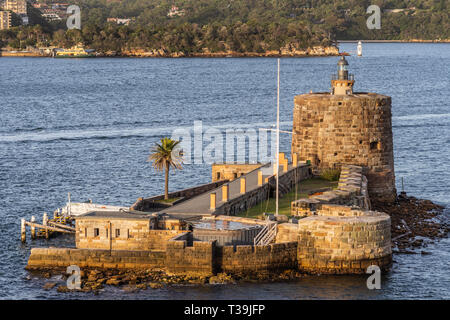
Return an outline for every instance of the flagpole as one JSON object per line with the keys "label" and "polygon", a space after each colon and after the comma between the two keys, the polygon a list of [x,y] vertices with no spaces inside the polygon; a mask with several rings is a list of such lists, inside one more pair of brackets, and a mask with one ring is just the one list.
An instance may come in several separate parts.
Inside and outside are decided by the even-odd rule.
{"label": "flagpole", "polygon": [[275,216],[278,216],[279,208],[279,135],[280,131],[279,124],[279,109],[280,87],[280,60],[278,57],[277,62],[278,69],[277,72],[277,121],[276,142],[276,211]]}

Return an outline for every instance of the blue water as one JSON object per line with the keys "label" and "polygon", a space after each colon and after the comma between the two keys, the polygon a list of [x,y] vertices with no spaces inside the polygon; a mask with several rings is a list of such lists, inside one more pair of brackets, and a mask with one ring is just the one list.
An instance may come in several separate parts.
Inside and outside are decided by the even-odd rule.
{"label": "blue water", "polygon": [[[33,276],[27,281],[28,273],[24,269],[31,247],[69,245],[73,240],[63,237],[20,244],[20,218],[35,215],[40,219],[43,212],[51,212],[65,203],[67,192],[71,192],[73,201],[84,201],[90,198],[95,202],[129,206],[139,197],[163,193],[164,176],[154,171],[146,160],[151,146],[163,136],[170,135],[175,128],[192,126],[194,120],[202,120],[204,126],[237,126],[258,128],[271,126],[276,120],[276,58],[182,59],[95,59],[1,58],[0,64],[0,299],[82,298],[87,299],[178,299],[182,298],[201,299],[351,299],[450,298],[450,279],[448,275],[450,243],[448,239],[429,244],[425,249],[431,255],[394,255],[394,270],[383,278],[381,290],[371,291],[366,288],[366,277],[355,276],[307,277],[295,282],[194,287],[174,287],[130,293],[117,288],[106,288],[97,296],[79,293],[58,294],[55,289],[46,292],[42,287],[46,280]],[[364,44],[364,57],[349,56],[350,72],[355,73],[355,90],[383,93],[392,97],[397,188],[403,176],[407,193],[450,206],[450,105],[450,44]],[[335,72],[337,57],[319,58],[286,58],[281,60],[281,128],[288,130],[292,127],[293,98],[296,94],[330,90],[330,75]],[[170,188],[175,190],[210,181],[210,165],[191,164],[171,175]],[[281,149],[290,152],[290,135],[281,135]],[[356,44],[342,44],[341,50],[356,52]],[[443,218],[448,220],[448,209]]]}

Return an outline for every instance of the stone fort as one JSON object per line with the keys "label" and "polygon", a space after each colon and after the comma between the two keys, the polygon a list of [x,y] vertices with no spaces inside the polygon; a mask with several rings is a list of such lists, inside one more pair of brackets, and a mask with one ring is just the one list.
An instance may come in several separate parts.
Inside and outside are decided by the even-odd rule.
{"label": "stone fort", "polygon": [[[159,202],[164,195],[147,198],[139,198],[129,209],[116,212],[90,211],[75,217],[75,248],[32,248],[26,269],[63,268],[73,264],[83,267],[125,269],[156,269],[177,274],[195,274],[207,276],[223,272],[233,274],[267,272],[281,272],[294,269],[309,273],[332,274],[364,274],[368,266],[377,265],[383,270],[388,270],[392,261],[390,216],[385,213],[371,210],[371,200],[392,201],[396,199],[391,121],[391,97],[372,93],[353,93],[354,78],[347,71],[348,63],[343,56],[338,63],[338,74],[332,78],[332,89],[330,93],[312,93],[295,96],[291,162],[282,153],[278,154],[280,167],[276,168],[276,162],[265,164],[213,164],[211,183],[173,192],[168,195],[177,200],[170,204]],[[284,195],[300,182],[329,169],[340,169],[338,187],[299,198],[291,202],[291,220],[285,214],[264,220],[236,216],[267,200],[275,189],[276,171],[279,175],[280,196]]]}
{"label": "stone fort", "polygon": [[395,201],[396,196],[393,153],[393,143],[391,119],[391,98],[382,94],[359,92],[353,92],[354,78],[348,71],[348,63],[343,55],[338,64],[338,73],[332,76],[331,83],[332,87],[331,92],[325,92],[297,95],[294,100],[292,150],[292,154],[297,154],[299,161],[311,163],[314,172],[319,173],[329,169],[340,169],[342,164],[363,166],[368,182],[369,192],[371,199],[389,202]]}

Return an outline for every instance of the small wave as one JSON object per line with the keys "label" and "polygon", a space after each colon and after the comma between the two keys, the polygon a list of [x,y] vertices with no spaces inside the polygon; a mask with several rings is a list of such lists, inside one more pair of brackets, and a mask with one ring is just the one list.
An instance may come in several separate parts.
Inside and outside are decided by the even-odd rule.
{"label": "small wave", "polygon": [[[428,127],[431,125],[428,123],[422,123],[418,124],[393,124],[392,127],[395,128],[415,128]],[[447,123],[432,123],[433,127],[447,127],[450,125]]]}
{"label": "small wave", "polygon": [[151,120],[151,124],[149,121],[127,121],[129,122],[114,121],[110,123],[102,125],[96,124],[83,124],[71,125],[67,124],[45,127],[17,128],[10,130],[0,130],[0,133],[8,134],[9,133],[23,133],[32,132],[47,131],[54,130],[52,131],[63,130],[72,130],[93,129],[97,129],[106,128],[112,126],[139,126],[152,124],[152,125],[156,124],[160,125],[160,121]]}
{"label": "small wave", "polygon": [[437,118],[450,118],[450,113],[446,113],[442,114],[419,114],[400,116],[393,116],[393,121],[398,120],[419,120]]}
{"label": "small wave", "polygon": [[[0,142],[11,143],[43,142],[66,141],[81,140],[89,140],[93,139],[100,140],[114,139],[135,138],[161,137],[165,135],[171,135],[175,130],[183,129],[189,131],[193,131],[194,121],[192,125],[164,127],[142,128],[123,129],[103,130],[69,130],[53,132],[47,132],[25,133],[5,135],[0,136]],[[257,129],[262,128],[273,129],[274,127],[273,123],[269,122],[260,122],[256,123],[245,124],[233,123],[226,123],[212,126],[202,122],[203,130],[207,130],[208,128],[225,129],[239,129],[250,128]],[[285,128],[291,126],[292,122],[280,122],[280,128]]]}

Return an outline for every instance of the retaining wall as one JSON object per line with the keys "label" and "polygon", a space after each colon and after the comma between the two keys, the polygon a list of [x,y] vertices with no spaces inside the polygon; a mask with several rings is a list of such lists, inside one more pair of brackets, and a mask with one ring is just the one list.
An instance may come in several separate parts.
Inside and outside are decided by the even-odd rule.
{"label": "retaining wall", "polygon": [[222,272],[231,273],[252,273],[260,271],[264,271],[279,272],[288,269],[296,269],[297,265],[297,242],[291,242],[289,243],[285,243],[271,244],[263,246],[240,245],[236,246],[226,246],[216,248],[217,255],[216,258],[217,264]]}
{"label": "retaining wall", "polygon": [[219,272],[252,274],[259,271],[270,271],[277,272],[289,269],[295,269],[297,265],[297,242],[277,244],[272,244],[265,246],[234,246],[217,247],[215,241],[207,242],[194,241],[189,247],[188,233],[184,233],[167,242],[166,251],[115,251],[92,249],[82,249],[32,248],[26,269],[30,270],[46,268],[50,269],[54,268],[63,269],[71,265],[78,265],[78,267],[128,269],[150,269],[155,268],[164,270],[170,274],[186,274],[200,276],[210,276]]}
{"label": "retaining wall", "polygon": [[71,265],[76,265],[81,267],[127,269],[138,269],[161,268],[165,267],[165,259],[166,255],[164,251],[135,251],[117,250],[79,249],[57,248],[32,248],[26,269],[31,270],[45,268],[65,268]]}
{"label": "retaining wall", "polygon": [[194,241],[192,246],[187,246],[187,240],[170,240],[167,245],[165,266],[167,272],[177,274],[189,274],[193,275],[206,276],[215,274],[214,255],[215,245],[215,241],[209,242],[204,242]]}

